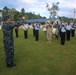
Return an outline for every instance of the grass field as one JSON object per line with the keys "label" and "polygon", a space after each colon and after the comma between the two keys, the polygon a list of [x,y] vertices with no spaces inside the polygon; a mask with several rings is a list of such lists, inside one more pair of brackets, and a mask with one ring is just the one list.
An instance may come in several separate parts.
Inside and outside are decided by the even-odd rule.
{"label": "grass field", "polygon": [[1,29],[0,32],[0,75],[76,75],[76,34],[75,37],[71,37],[71,40],[70,41],[66,41],[64,46],[62,45],[60,45],[60,39],[58,40],[55,39],[55,35],[54,37],[53,35],[52,44],[48,44],[45,42],[47,42],[45,38],[44,39],[44,34],[42,30],[40,30],[40,32],[39,41],[35,41],[35,38],[33,37],[32,30],[29,30],[28,37],[27,41],[25,38],[24,40],[23,30],[19,30],[19,38],[15,38],[15,33],[13,34],[14,36],[14,40],[15,54],[14,52],[15,56],[15,60],[14,62],[16,63],[16,67],[11,68],[7,68],[6,65],[5,61],[5,57],[3,45],[3,35]]}

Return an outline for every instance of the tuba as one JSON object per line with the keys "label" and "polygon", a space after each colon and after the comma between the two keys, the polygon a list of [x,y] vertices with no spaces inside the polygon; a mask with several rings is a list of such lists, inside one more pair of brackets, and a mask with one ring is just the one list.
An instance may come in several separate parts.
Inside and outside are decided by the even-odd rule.
{"label": "tuba", "polygon": [[0,29],[1,31],[2,27],[0,24]]}
{"label": "tuba", "polygon": [[26,29],[24,25],[20,25],[22,26],[18,27],[26,31]]}
{"label": "tuba", "polygon": [[44,23],[51,25],[49,26],[52,26],[52,22],[51,24],[50,20],[48,20]]}
{"label": "tuba", "polygon": [[58,29],[53,27],[53,26],[57,24],[57,21],[59,25],[61,23],[59,22],[61,21],[57,20],[53,22],[52,30],[52,34],[57,35],[58,35]]}

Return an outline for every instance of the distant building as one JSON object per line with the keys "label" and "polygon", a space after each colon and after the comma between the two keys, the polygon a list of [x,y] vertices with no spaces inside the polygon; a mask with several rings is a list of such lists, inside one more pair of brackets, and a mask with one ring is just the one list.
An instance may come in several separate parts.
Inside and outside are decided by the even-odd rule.
{"label": "distant building", "polygon": [[0,16],[2,19],[2,10],[0,10]]}
{"label": "distant building", "polygon": [[53,25],[53,22],[58,21],[59,22],[61,21],[57,18],[53,18],[55,19],[35,19],[25,20],[25,22],[26,22],[30,25],[29,28],[34,28],[32,27],[32,23],[34,23],[39,22],[40,24],[40,28],[42,28],[42,27],[45,23],[46,22],[49,20]]}
{"label": "distant building", "polygon": [[33,23],[38,22],[42,24],[44,24],[47,20],[48,22],[48,20],[52,23],[57,20],[61,21],[57,18],[53,18],[55,19],[34,19],[26,20],[24,21],[30,24]]}

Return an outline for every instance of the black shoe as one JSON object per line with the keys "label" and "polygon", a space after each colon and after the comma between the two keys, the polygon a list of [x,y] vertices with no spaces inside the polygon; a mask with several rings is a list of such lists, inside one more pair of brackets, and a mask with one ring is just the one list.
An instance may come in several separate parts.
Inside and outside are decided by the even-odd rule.
{"label": "black shoe", "polygon": [[16,65],[17,64],[13,64],[11,65],[7,64],[7,67],[15,67]]}

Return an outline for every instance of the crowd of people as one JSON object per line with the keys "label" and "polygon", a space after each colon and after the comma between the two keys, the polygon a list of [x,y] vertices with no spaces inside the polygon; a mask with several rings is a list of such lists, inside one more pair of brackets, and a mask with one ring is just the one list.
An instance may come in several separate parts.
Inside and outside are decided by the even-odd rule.
{"label": "crowd of people", "polygon": [[[4,48],[6,59],[6,63],[7,67],[13,67],[17,65],[13,63],[14,61],[14,45],[13,41],[14,43],[13,38],[13,28],[15,28],[16,38],[18,38],[19,37],[18,32],[20,25],[21,27],[24,31],[24,38],[27,39],[28,37],[28,32],[29,26],[27,22],[23,20],[25,19],[23,18],[17,23],[10,23],[10,17],[9,16],[5,16],[3,26],[2,24],[3,38]],[[57,21],[54,23],[50,23],[52,22],[49,21],[45,22],[45,23],[42,28],[44,32],[44,36],[46,37],[47,41],[47,43],[51,43],[52,41],[52,36],[54,32],[54,36],[55,35],[57,40],[58,40],[60,36],[61,44],[62,45],[66,44],[65,43],[65,40],[70,41],[70,37],[72,36],[73,38],[75,34],[75,27],[74,23],[70,22],[72,23],[61,23],[61,24]],[[39,34],[40,24],[38,21],[32,24],[33,30],[33,36],[35,37],[35,41],[39,41]],[[55,29],[53,32],[54,27]]]}
{"label": "crowd of people", "polygon": [[[60,36],[61,44],[62,45],[66,44],[65,43],[65,40],[70,41],[70,37],[74,37],[75,33],[75,24],[73,22],[65,23],[61,23],[61,24],[57,22],[59,21],[56,21],[56,22],[52,24],[53,23],[48,22],[44,24],[46,25],[43,26],[44,35],[45,33],[48,41],[47,43],[51,43],[52,36],[53,32],[54,27],[55,28],[54,32],[55,34],[53,35],[55,35],[57,40],[58,40]],[[49,40],[49,38],[50,38],[50,39]]]}
{"label": "crowd of people", "polygon": [[[44,32],[44,35],[47,40],[48,41],[46,42],[51,44],[52,38],[53,33],[55,35],[57,40],[60,38],[61,42],[61,45],[64,45],[65,44],[65,40],[69,41],[71,36],[74,37],[75,33],[75,24],[73,22],[65,23],[59,23],[59,21],[56,21],[52,23],[50,21],[46,21],[44,25],[43,24],[42,28]],[[41,26],[39,22],[38,21],[34,23],[32,23],[33,31],[33,36],[35,37],[35,41],[38,41],[39,39],[39,32],[40,26]],[[24,38],[27,39],[28,37],[28,32],[29,26],[27,22],[26,21],[23,25],[25,26],[23,27],[24,33]],[[16,33],[16,37],[18,37],[18,28],[16,27],[15,31]]]}

